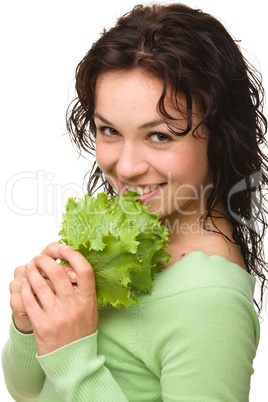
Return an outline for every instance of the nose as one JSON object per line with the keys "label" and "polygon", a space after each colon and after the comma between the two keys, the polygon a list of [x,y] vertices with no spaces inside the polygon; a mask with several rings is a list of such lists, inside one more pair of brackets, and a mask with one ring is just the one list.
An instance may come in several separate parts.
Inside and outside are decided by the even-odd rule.
{"label": "nose", "polygon": [[125,144],[123,148],[120,153],[117,164],[116,169],[118,176],[125,180],[132,180],[147,173],[149,169],[149,165],[146,153],[144,154],[141,150],[134,147],[132,143],[128,144]]}

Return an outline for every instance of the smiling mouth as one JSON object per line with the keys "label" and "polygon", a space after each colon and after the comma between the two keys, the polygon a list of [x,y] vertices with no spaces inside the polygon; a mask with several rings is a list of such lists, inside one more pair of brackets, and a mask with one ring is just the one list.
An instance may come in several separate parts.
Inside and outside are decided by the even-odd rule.
{"label": "smiling mouth", "polygon": [[165,184],[166,183],[161,183],[163,184],[154,185],[140,186],[136,186],[128,184],[124,184],[124,186],[127,191],[131,191],[136,192],[141,196],[148,194],[153,192]]}

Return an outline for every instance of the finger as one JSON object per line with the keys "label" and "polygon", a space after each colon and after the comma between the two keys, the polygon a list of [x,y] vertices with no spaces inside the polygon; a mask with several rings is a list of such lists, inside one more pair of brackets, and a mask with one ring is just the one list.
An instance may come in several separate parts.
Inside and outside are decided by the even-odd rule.
{"label": "finger", "polygon": [[72,284],[77,284],[77,275],[73,270],[69,270],[67,273],[68,276]]}
{"label": "finger", "polygon": [[16,294],[12,294],[10,300],[10,306],[13,312],[14,312],[18,314],[18,312],[23,312],[24,308],[22,301],[21,294],[22,293],[14,293]]}
{"label": "finger", "polygon": [[[34,297],[36,295],[41,304],[45,309],[53,307],[53,302],[54,294],[52,290],[45,279],[42,277],[38,269],[35,264],[31,263],[30,263],[26,265],[26,277],[32,289],[31,293],[32,293]],[[22,288],[24,283],[23,281],[22,286]]]}
{"label": "finger", "polygon": [[54,242],[50,244],[39,254],[43,254],[48,256],[54,259],[54,260],[61,259],[62,257],[60,252],[60,248],[62,245],[62,244],[55,242]]}
{"label": "finger", "polygon": [[[76,282],[76,275],[72,268],[67,266],[62,265],[63,269],[64,269],[68,276],[71,281],[72,282]],[[44,271],[40,268],[39,269],[40,273],[42,276],[44,278],[50,282],[47,276]]]}
{"label": "finger", "polygon": [[83,255],[79,252],[74,250],[70,247],[65,246],[61,245],[59,249],[63,259],[69,262],[77,276],[77,284],[79,292],[84,296],[89,296],[96,295],[95,280],[94,271],[91,265]]}
{"label": "finger", "polygon": [[[74,271],[70,268],[71,269],[67,270],[64,268],[70,281],[73,284],[71,285],[76,285],[77,283],[77,276]],[[53,284],[44,272],[40,269],[39,269],[41,276],[45,279],[47,283],[50,287],[54,294],[56,291]]]}
{"label": "finger", "polygon": [[21,285],[21,281],[20,280],[22,280],[25,276],[25,265],[21,265],[23,266],[18,266],[14,271],[14,280],[19,279],[20,282],[20,286]]}
{"label": "finger", "polygon": [[43,313],[41,308],[36,299],[32,291],[32,288],[30,282],[25,278],[24,278],[22,283],[21,290],[21,297],[25,310],[31,321],[33,324],[36,320],[37,316],[40,320],[40,317]]}
{"label": "finger", "polygon": [[46,277],[44,278],[47,284],[50,288],[53,293],[56,294],[56,291],[51,281]]}
{"label": "finger", "polygon": [[[55,260],[55,261],[63,258],[60,252],[60,248],[66,245],[62,245],[61,243],[54,242],[50,244],[39,254],[44,255],[46,255]],[[74,272],[72,268],[66,265],[62,265],[67,273],[70,272]],[[69,275],[68,276],[72,283],[76,283],[76,281],[74,275],[75,274],[71,274]],[[46,274],[42,272],[43,277],[47,278]],[[30,262],[35,262],[36,256],[35,258]]]}
{"label": "finger", "polygon": [[[63,268],[67,274],[68,277],[74,288],[77,288],[77,276],[71,267],[65,266],[63,264]],[[56,291],[53,284],[48,277],[44,271],[40,268],[38,268],[42,277],[45,279],[55,295]],[[36,257],[35,258],[33,261],[35,261]]]}
{"label": "finger", "polygon": [[[46,255],[55,260],[56,262],[56,260],[61,258],[59,250],[59,248],[61,245],[60,243],[54,242],[50,244],[43,250],[42,250],[40,254],[37,255],[43,254],[41,255]],[[29,262],[33,263],[35,262],[35,258],[37,257],[35,257]]]}
{"label": "finger", "polygon": [[25,278],[25,265],[24,265],[16,268],[14,272],[14,280],[11,281],[9,285],[9,289],[11,294],[20,293],[21,286],[23,278]]}
{"label": "finger", "polygon": [[57,263],[55,260],[48,256],[43,254],[41,254],[35,257],[35,263],[39,270],[41,269],[44,273],[46,277],[50,280],[52,285],[55,290],[56,294],[60,297],[64,297],[68,296],[73,295],[73,287],[68,276],[64,266]]}
{"label": "finger", "polygon": [[[54,242],[50,244],[38,255],[46,255],[51,258],[55,260],[62,259],[62,256],[59,249],[63,245],[60,243]],[[66,266],[67,265],[62,265],[67,273],[70,271],[72,271],[73,273],[72,267]],[[77,282],[72,279],[74,279],[74,275],[73,277],[72,274],[68,277],[70,278],[72,283],[76,283]],[[41,272],[42,276],[45,278],[47,278],[46,274],[42,271]],[[33,264],[35,261],[36,257],[34,257],[31,261]]]}
{"label": "finger", "polygon": [[17,279],[10,282],[9,286],[9,290],[11,294],[19,293],[21,288],[21,284],[23,277],[19,278],[21,279]]}

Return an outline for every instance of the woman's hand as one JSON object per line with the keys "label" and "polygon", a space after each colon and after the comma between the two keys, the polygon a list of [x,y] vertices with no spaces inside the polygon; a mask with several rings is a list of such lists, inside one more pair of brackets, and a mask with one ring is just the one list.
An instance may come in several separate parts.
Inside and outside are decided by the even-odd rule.
{"label": "woman's hand", "polygon": [[22,282],[26,276],[25,271],[25,264],[16,268],[14,272],[14,280],[11,282],[9,287],[11,296],[10,299],[10,305],[13,313],[13,317],[16,328],[21,332],[27,334],[32,333],[33,331],[31,322],[28,316],[21,298],[21,292]]}
{"label": "woman's hand", "polygon": [[[13,313],[13,317],[16,328],[21,332],[27,334],[32,333],[33,331],[31,322],[28,316],[21,298],[21,293],[22,281],[26,279],[25,265],[21,265],[16,268],[14,272],[14,280],[11,282],[9,287],[11,296],[10,299],[10,305]],[[65,270],[70,273],[68,274],[71,282],[77,282],[73,276],[73,270],[65,265]],[[55,290],[51,282],[41,270],[41,273],[55,294]]]}
{"label": "woman's hand", "polygon": [[[39,255],[30,263],[26,265],[25,272],[26,277],[21,286],[21,299],[27,315],[30,319],[35,337],[38,353],[40,356],[51,352],[70,343],[96,332],[98,324],[98,314],[94,272],[92,267],[89,263],[78,251],[74,251],[71,247],[65,246],[58,243],[52,243]],[[76,276],[75,280],[77,284],[74,288],[64,266],[57,263],[56,259],[63,259],[69,262]],[[52,287],[44,277],[45,276],[51,281]]]}

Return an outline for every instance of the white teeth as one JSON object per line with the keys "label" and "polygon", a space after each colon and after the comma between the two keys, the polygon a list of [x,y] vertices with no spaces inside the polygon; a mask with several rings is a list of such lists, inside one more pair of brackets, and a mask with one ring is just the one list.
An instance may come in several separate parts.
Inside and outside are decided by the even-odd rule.
{"label": "white teeth", "polygon": [[129,185],[131,186],[125,187],[130,191],[136,192],[136,187]]}
{"label": "white teeth", "polygon": [[159,185],[145,186],[147,187],[143,188],[140,186],[135,187],[135,186],[125,184],[125,188],[130,191],[136,192],[140,195],[147,194],[153,191],[157,188],[159,187]]}
{"label": "white teeth", "polygon": [[150,192],[151,191],[153,190],[150,190],[149,186],[146,186],[143,191],[144,194],[146,194]]}
{"label": "white teeth", "polygon": [[139,186],[136,188],[136,192],[140,195],[143,195],[144,193],[143,189],[141,189],[143,188]]}

